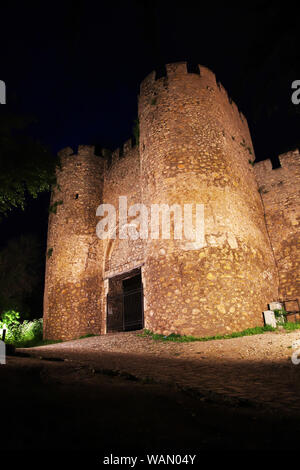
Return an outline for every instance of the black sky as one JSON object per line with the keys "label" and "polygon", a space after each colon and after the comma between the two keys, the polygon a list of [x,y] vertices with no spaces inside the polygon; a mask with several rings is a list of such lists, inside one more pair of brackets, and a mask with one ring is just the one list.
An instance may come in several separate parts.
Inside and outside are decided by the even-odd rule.
{"label": "black sky", "polygon": [[153,69],[164,63],[180,60],[193,60],[212,69],[249,120],[257,157],[261,159],[278,153],[297,144],[299,117],[296,107],[291,105],[291,82],[299,77],[299,15],[294,5],[287,2],[261,1],[235,3],[195,2],[136,1],[124,2],[45,2],[1,5],[1,50],[0,79],[7,81],[8,104],[36,116],[39,122],[33,132],[56,151],[67,145],[98,143],[114,148],[130,137],[132,124],[137,112],[137,95],[140,81]]}
{"label": "black sky", "polygon": [[[29,131],[56,152],[63,147],[81,144],[96,144],[115,149],[131,136],[133,122],[137,114],[137,96],[140,82],[149,72],[165,63],[184,60],[190,60],[210,67],[248,119],[257,159],[274,158],[280,153],[299,146],[300,107],[291,103],[291,82],[300,78],[299,10],[295,10],[295,3],[267,1],[236,2],[171,2],[167,1],[91,2],[7,2],[1,5],[0,45],[1,49],[0,79],[6,81],[8,96],[7,107],[19,112],[36,116],[37,122]],[[8,238],[18,225],[21,230],[33,227],[45,234],[47,218],[47,195],[37,203],[31,203],[23,215],[17,210],[2,227],[2,233]]]}

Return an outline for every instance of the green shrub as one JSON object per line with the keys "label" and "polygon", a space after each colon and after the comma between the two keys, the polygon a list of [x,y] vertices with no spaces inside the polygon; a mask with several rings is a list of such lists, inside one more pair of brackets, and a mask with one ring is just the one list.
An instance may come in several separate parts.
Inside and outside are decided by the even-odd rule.
{"label": "green shrub", "polygon": [[43,336],[43,318],[30,321],[25,320],[23,323],[16,322],[16,321],[9,324],[6,323],[7,330],[5,340],[6,343],[14,345],[16,347],[20,347],[33,346],[38,344],[42,342]]}
{"label": "green shrub", "polygon": [[13,325],[17,325],[19,324],[20,314],[14,310],[9,310],[2,313],[0,323],[0,328],[2,328],[6,326],[7,328],[13,326]]}
{"label": "green shrub", "polygon": [[276,319],[282,317],[282,316],[286,317],[287,313],[284,308],[280,308],[282,309],[274,309],[273,311]]}
{"label": "green shrub", "polygon": [[287,320],[287,313],[284,308],[280,308],[282,309],[276,309],[275,308],[274,313],[276,320],[277,324],[279,325],[283,325]]}

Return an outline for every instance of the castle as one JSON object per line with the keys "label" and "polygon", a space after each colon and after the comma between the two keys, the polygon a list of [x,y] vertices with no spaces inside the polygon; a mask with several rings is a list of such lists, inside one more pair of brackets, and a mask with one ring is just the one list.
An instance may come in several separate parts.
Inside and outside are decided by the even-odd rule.
{"label": "castle", "polygon": [[[281,167],[273,169],[269,159],[254,164],[255,157],[247,122],[210,70],[202,66],[191,69],[185,62],[166,65],[166,75],[159,77],[153,71],[141,84],[138,102],[139,142],[134,146],[130,140],[111,154],[111,159],[95,155],[93,146],[80,146],[76,155],[70,147],[60,152],[61,166],[57,171],[57,184],[52,193],[49,221],[44,302],[44,337],[48,339],[72,339],[85,335],[144,328],[166,335],[173,333],[200,336],[224,334],[263,324],[262,312],[271,301],[300,298],[299,274],[300,192],[300,157],[298,149],[279,156]],[[100,203],[109,203],[118,208],[118,196],[127,196],[129,204],[190,204],[196,202],[203,204],[205,225],[204,244],[197,249],[188,249],[183,240],[169,239],[124,240],[120,238],[101,240],[96,235],[97,218],[96,210]],[[117,235],[121,227],[115,226]]]}

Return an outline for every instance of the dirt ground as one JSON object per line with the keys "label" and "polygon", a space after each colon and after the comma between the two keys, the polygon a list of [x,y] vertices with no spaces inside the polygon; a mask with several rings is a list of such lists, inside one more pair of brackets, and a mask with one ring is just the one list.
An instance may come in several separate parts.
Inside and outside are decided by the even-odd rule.
{"label": "dirt ground", "polygon": [[2,420],[6,425],[0,441],[6,450],[87,451],[101,455],[124,452],[128,455],[147,452],[193,452],[235,450],[293,450],[298,448],[300,425],[300,367],[291,363],[292,342],[300,338],[300,333],[268,333],[257,336],[197,343],[181,343],[159,342],[139,337],[135,332],[102,336],[18,351],[19,355],[7,357],[7,364],[0,367]]}
{"label": "dirt ground", "polygon": [[96,371],[111,370],[117,373],[130,374],[144,381],[151,380],[157,383],[174,384],[180,389],[191,391],[195,394],[223,402],[237,403],[246,402],[252,406],[283,410],[292,413],[300,408],[300,366],[293,365],[291,358],[293,352],[292,343],[300,339],[300,330],[289,333],[282,331],[242,337],[232,339],[186,343],[153,341],[150,337],[141,337],[139,332],[131,332],[105,335],[30,349],[22,351],[38,357],[57,357],[82,363]]}

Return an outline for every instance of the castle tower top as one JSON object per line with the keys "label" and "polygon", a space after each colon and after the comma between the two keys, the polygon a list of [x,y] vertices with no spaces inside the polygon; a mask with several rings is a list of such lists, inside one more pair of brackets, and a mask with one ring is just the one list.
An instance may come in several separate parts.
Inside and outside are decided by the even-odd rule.
{"label": "castle tower top", "polygon": [[235,125],[244,129],[245,136],[249,134],[248,124],[245,116],[241,113],[233,100],[228,96],[227,92],[220,82],[217,82],[215,74],[207,67],[198,64],[190,66],[188,62],[179,62],[166,64],[165,69],[165,75],[161,76],[156,71],[152,71],[140,84],[140,89],[139,102],[143,106],[149,101],[152,105],[163,94],[167,91],[174,92],[175,88],[178,88],[177,93],[179,100],[188,89],[191,89],[194,96],[197,89],[202,90],[208,97],[210,94],[215,103],[222,103],[222,107],[225,108],[231,122],[235,122]]}
{"label": "castle tower top", "polygon": [[188,63],[184,61],[180,62],[166,64],[166,77],[157,78],[157,72],[153,71],[141,82],[140,89],[141,94],[147,94],[147,91],[150,91],[153,86],[158,82],[162,82],[169,81],[175,79],[181,78],[190,74],[197,74],[205,81],[212,86],[216,86],[216,79],[215,75],[211,70],[204,66],[198,65],[193,68],[193,72],[188,71]]}

